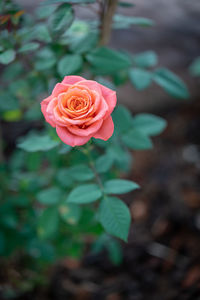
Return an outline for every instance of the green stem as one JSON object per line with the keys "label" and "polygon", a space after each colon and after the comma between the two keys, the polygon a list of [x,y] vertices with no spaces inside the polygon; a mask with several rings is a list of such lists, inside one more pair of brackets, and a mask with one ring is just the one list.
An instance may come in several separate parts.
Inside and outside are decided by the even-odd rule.
{"label": "green stem", "polygon": [[91,145],[89,144],[87,144],[87,147],[84,152],[87,156],[89,161],[89,165],[91,168],[95,176],[97,184],[98,184],[104,195],[105,197],[105,193],[103,185],[100,177],[95,167],[95,164],[93,158],[91,154]]}

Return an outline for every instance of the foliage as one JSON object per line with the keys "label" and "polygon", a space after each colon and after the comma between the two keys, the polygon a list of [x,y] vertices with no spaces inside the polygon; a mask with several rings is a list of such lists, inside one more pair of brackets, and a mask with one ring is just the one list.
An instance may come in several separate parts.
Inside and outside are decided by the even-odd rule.
{"label": "foliage", "polygon": [[[127,241],[131,218],[128,207],[117,195],[132,192],[140,187],[137,183],[124,179],[126,173],[130,172],[132,157],[130,151],[151,149],[153,146],[152,137],[161,133],[166,127],[165,119],[149,114],[140,114],[132,116],[129,110],[122,105],[118,105],[113,114],[115,129],[114,135],[106,142],[95,139],[84,147],[72,148],[63,144],[56,135],[54,130],[45,124],[40,109],[39,101],[51,92],[53,86],[65,76],[72,74],[87,74],[86,76],[114,89],[129,80],[135,89],[144,90],[154,82],[164,89],[167,93],[176,98],[184,99],[188,98],[188,91],[181,79],[165,68],[156,68],[159,59],[153,50],[135,54],[109,48],[104,45],[99,46],[100,27],[98,22],[85,21],[76,19],[74,5],[91,5],[95,0],[56,1],[46,0],[31,15],[25,12],[11,1],[1,2],[0,7],[1,12],[0,27],[0,63],[2,68],[0,98],[0,114],[2,121],[11,124],[14,133],[21,124],[26,124],[24,128],[32,128],[25,137],[20,137],[17,142],[17,148],[8,153],[9,141],[4,142],[4,152],[8,162],[1,164],[0,173],[1,199],[0,254],[6,258],[20,254],[28,258],[29,267],[39,271],[59,257],[70,256],[79,258],[85,249],[84,236],[93,236],[93,250],[98,252],[106,248],[112,261],[117,264],[121,261],[120,245],[113,237]],[[154,25],[153,21],[145,18],[127,17],[116,14],[113,19],[113,28],[127,28],[131,26],[141,26],[148,27]],[[118,2],[121,7],[132,5],[125,2]],[[196,71],[196,64],[191,69]]]}

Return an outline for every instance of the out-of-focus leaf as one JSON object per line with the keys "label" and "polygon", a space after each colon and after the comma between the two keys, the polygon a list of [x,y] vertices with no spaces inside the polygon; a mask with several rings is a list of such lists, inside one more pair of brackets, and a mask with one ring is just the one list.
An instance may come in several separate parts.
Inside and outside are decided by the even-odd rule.
{"label": "out-of-focus leaf", "polygon": [[116,72],[122,69],[125,69],[131,66],[131,62],[130,58],[126,55],[124,53],[104,47],[101,47],[96,49],[90,53],[86,56],[87,59],[94,69],[94,72],[98,74],[111,74]]}
{"label": "out-of-focus leaf", "polygon": [[94,178],[94,174],[92,170],[86,165],[82,164],[78,165],[77,165],[69,168],[70,174],[70,175],[74,180],[81,181],[86,181],[91,179]]}
{"label": "out-of-focus leaf", "polygon": [[[37,7],[35,12],[38,19],[44,19],[48,17],[52,14],[53,14],[56,8],[56,6],[46,6],[45,8],[42,6],[38,6],[40,7]],[[42,1],[41,4],[42,4],[46,1]]]}
{"label": "out-of-focus leaf", "polygon": [[52,67],[56,64],[56,59],[55,55],[53,51],[46,47],[47,48],[44,48],[37,53],[36,61],[35,64],[35,68],[40,71],[48,69]]}
{"label": "out-of-focus leaf", "polygon": [[88,33],[82,37],[79,38],[77,37],[74,39],[70,46],[70,50],[73,52],[80,54],[85,53],[91,50],[92,49],[94,49],[97,43],[98,39],[98,34],[95,32],[90,32]]}
{"label": "out-of-focus leaf", "polygon": [[175,98],[180,99],[185,99],[189,98],[189,92],[186,85],[185,84],[179,77],[172,72],[167,69],[163,68],[161,68],[156,70],[155,71],[153,77],[154,81],[160,86],[170,95]]}
{"label": "out-of-focus leaf", "polygon": [[69,153],[72,149],[72,147],[68,145],[64,144],[62,144],[59,151],[59,154],[65,154]]}
{"label": "out-of-focus leaf", "polygon": [[130,111],[125,107],[121,105],[118,105],[114,111],[112,116],[113,118],[114,124],[115,126],[115,130],[119,133],[127,132],[131,127],[132,117]]}
{"label": "out-of-focus leaf", "polygon": [[73,74],[77,72],[82,66],[83,61],[81,56],[77,54],[68,54],[61,58],[59,62],[57,67],[58,69],[58,73],[62,76]]}
{"label": "out-of-focus leaf", "polygon": [[42,2],[41,5],[53,4],[62,3],[78,4],[93,3],[97,0],[46,0]]}
{"label": "out-of-focus leaf", "polygon": [[37,197],[38,202],[45,205],[51,205],[58,204],[61,200],[62,194],[61,190],[57,187],[51,187],[46,189],[45,189],[39,192],[36,197]]}
{"label": "out-of-focus leaf", "polygon": [[122,140],[125,144],[127,146],[131,149],[136,150],[142,150],[151,149],[153,146],[150,138],[145,134],[141,131],[136,129],[131,129],[131,130],[122,136]]}
{"label": "out-of-focus leaf", "polygon": [[48,21],[49,28],[53,35],[60,35],[64,33],[71,25],[73,21],[74,17],[74,12],[71,5],[67,3],[64,3],[59,6],[58,7],[50,17]]}
{"label": "out-of-focus leaf", "polygon": [[72,185],[74,181],[72,177],[70,175],[70,171],[66,168],[60,168],[57,172],[57,177],[56,175],[57,180],[61,186],[65,188],[70,186]]}
{"label": "out-of-focus leaf", "polygon": [[52,41],[50,34],[46,25],[44,24],[37,24],[34,28],[32,34],[33,38],[37,40],[42,42],[49,43]]}
{"label": "out-of-focus leaf", "polygon": [[148,18],[138,17],[133,17],[117,14],[116,13],[113,19],[113,27],[117,29],[129,28],[131,25],[135,25],[145,27],[150,27],[154,25],[155,24],[154,21]]}
{"label": "out-of-focus leaf", "polygon": [[10,93],[2,92],[0,94],[0,112],[3,112],[11,110],[17,110],[19,108],[19,104],[17,98],[11,94]]}
{"label": "out-of-focus leaf", "polygon": [[32,43],[28,43],[19,48],[18,52],[21,53],[32,51],[33,51],[39,48],[40,45],[39,44],[35,42],[30,42]]}
{"label": "out-of-focus leaf", "polygon": [[81,210],[80,206],[75,204],[69,203],[63,203],[63,204],[59,206],[59,211],[61,216],[64,221],[72,225],[76,225],[79,220],[81,215]]}
{"label": "out-of-focus leaf", "polygon": [[119,6],[127,8],[125,7],[133,7],[136,5],[134,4],[129,2],[119,1],[118,4]]}
{"label": "out-of-focus leaf", "polygon": [[131,82],[136,89],[139,90],[143,90],[150,86],[150,85],[152,81],[152,74],[150,72],[143,69],[135,68],[131,69],[130,69],[129,73],[129,77]]}
{"label": "out-of-focus leaf", "polygon": [[95,167],[98,173],[104,173],[106,172],[112,167],[114,160],[113,156],[109,153],[105,153],[107,154],[104,154],[98,157],[95,163]]}
{"label": "out-of-focus leaf", "polygon": [[191,64],[189,69],[191,74],[194,76],[200,76],[200,57],[198,57],[191,63],[193,64]]}
{"label": "out-of-focus leaf", "polygon": [[41,109],[39,105],[37,104],[39,103],[35,103],[31,106],[33,107],[31,107],[25,112],[24,117],[25,120],[33,121],[36,120],[40,120],[42,117]]}
{"label": "out-of-focus leaf", "polygon": [[14,50],[13,49],[9,49],[4,52],[0,54],[0,63],[3,64],[8,64],[14,60],[16,56],[16,54]]}
{"label": "out-of-focus leaf", "polygon": [[23,74],[24,68],[21,62],[15,62],[13,63],[8,66],[7,66],[2,75],[2,79],[6,81],[12,80],[18,77]]}
{"label": "out-of-focus leaf", "polygon": [[25,137],[22,141],[17,144],[18,147],[24,150],[29,152],[42,151],[47,151],[57,146],[58,146],[59,142],[52,139],[51,138],[49,135],[38,134],[34,133],[30,133],[29,135]]}
{"label": "out-of-focus leaf", "polygon": [[140,113],[142,114],[138,114],[133,118],[132,122],[132,125],[134,129],[138,129],[141,132],[147,135],[154,136],[159,134],[166,128],[167,124],[167,123],[163,118],[153,115],[154,114]]}
{"label": "out-of-focus leaf", "polygon": [[43,239],[53,238],[56,234],[58,227],[59,221],[59,217],[58,210],[54,207],[50,207],[46,209],[45,209],[40,216],[37,223],[38,223],[37,230],[39,237]]}
{"label": "out-of-focus leaf", "polygon": [[151,51],[149,50],[133,56],[133,61],[136,66],[142,68],[147,68],[155,66],[158,62],[158,58],[156,53],[153,51]]}

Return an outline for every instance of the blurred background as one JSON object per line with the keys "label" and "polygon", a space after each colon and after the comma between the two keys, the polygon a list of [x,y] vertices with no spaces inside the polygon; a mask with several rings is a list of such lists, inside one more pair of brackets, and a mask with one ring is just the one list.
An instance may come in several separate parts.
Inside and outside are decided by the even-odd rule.
{"label": "blurred background", "polygon": [[[109,46],[117,50],[121,49],[136,54],[149,50],[155,51],[159,58],[158,66],[165,66],[181,77],[187,85],[190,93],[190,99],[184,100],[174,99],[168,95],[158,86],[154,84],[144,91],[138,91],[128,82],[117,87],[118,102],[129,107],[133,114],[140,112],[148,112],[159,115],[166,119],[168,123],[168,127],[161,136],[154,138],[155,147],[151,150],[145,151],[133,151],[133,161],[129,177],[140,184],[142,189],[129,195],[123,196],[124,201],[130,206],[133,221],[128,243],[121,244],[122,254],[118,253],[116,249],[111,250],[121,263],[113,264],[104,250],[96,254],[87,249],[82,259],[66,257],[53,266],[47,275],[51,281],[47,286],[33,289],[13,297],[15,299],[55,299],[59,300],[68,299],[144,300],[148,299],[157,300],[169,300],[174,299],[187,300],[200,300],[200,139],[200,104],[199,97],[200,76],[195,76],[191,71],[191,65],[200,54],[200,0],[172,0],[168,1],[160,0],[145,1],[141,0],[129,1],[134,7],[117,7],[117,14],[149,18],[155,20],[155,26],[144,28],[134,26],[130,28],[115,28],[112,32]],[[5,269],[3,263],[0,272],[0,295],[11,285],[9,277],[20,279],[20,269]],[[96,20],[96,4],[91,4],[92,8],[75,6],[76,17],[85,20]],[[24,10],[32,14],[41,1],[21,0],[15,0]],[[10,127],[3,123],[3,136],[11,147],[16,137],[12,135]],[[1,299],[12,299],[8,291],[7,297]],[[16,135],[21,135],[25,130],[20,130]]]}

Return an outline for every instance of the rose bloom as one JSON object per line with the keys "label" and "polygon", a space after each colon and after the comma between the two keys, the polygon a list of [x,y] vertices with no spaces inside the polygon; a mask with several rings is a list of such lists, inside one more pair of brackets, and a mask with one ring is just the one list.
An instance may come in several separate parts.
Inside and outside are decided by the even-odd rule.
{"label": "rose bloom", "polygon": [[41,110],[46,120],[51,126],[56,127],[57,134],[64,143],[73,146],[79,146],[88,142],[92,137],[106,141],[112,136],[114,129],[114,125],[111,116],[111,114],[116,104],[116,92],[94,81],[85,79],[79,76],[66,76],[62,82],[57,84],[53,89],[52,94],[41,102]]}

